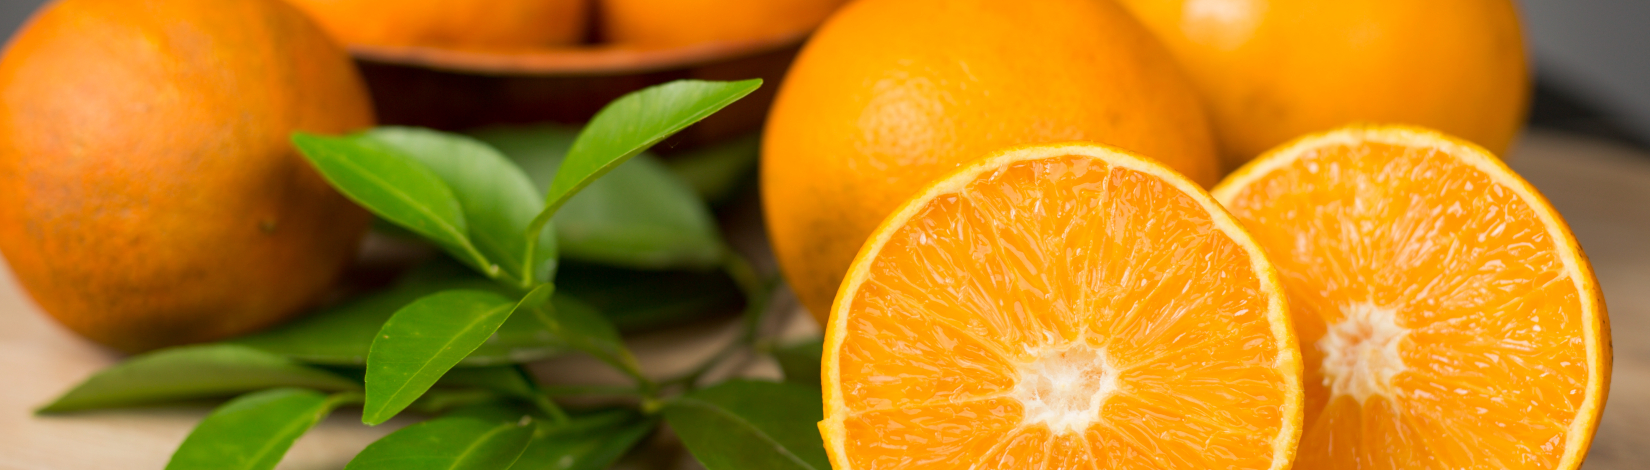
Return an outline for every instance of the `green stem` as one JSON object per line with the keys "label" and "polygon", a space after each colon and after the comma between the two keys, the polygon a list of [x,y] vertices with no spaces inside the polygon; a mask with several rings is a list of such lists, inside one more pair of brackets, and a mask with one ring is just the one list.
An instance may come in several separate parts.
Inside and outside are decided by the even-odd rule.
{"label": "green stem", "polygon": [[722,266],[723,271],[733,279],[746,298],[746,306],[742,314],[742,326],[740,336],[734,341],[729,343],[714,355],[688,372],[663,383],[667,386],[679,384],[693,389],[701,379],[718,365],[740,351],[754,346],[758,339],[760,328],[770,300],[774,284],[761,279],[749,262],[730,247],[725,249],[726,254]]}
{"label": "green stem", "polygon": [[743,314],[744,325],[742,342],[749,343],[754,341],[771,297],[773,286],[771,282],[764,281],[747,260],[731,248],[726,247],[722,268],[735,282],[745,297],[747,305]]}
{"label": "green stem", "polygon": [[556,424],[565,424],[571,419],[561,407],[554,402],[543,390],[542,386],[534,375],[522,364],[515,364],[514,369],[528,384],[532,392],[528,399],[539,409],[549,415]]}
{"label": "green stem", "polygon": [[[621,357],[599,348],[577,348],[582,351],[618,370],[633,379],[646,394],[656,393],[659,388],[658,384],[647,377],[639,368],[634,359],[627,356]],[[532,311],[536,318],[543,324],[554,331],[560,331],[559,325],[555,319],[550,318],[542,308],[533,308]]]}
{"label": "green stem", "polygon": [[544,393],[533,394],[531,402],[537,407],[551,417],[555,424],[565,424],[569,422],[571,418],[567,415],[563,409],[547,397]]}
{"label": "green stem", "polygon": [[530,286],[535,280],[533,270],[534,259],[538,248],[540,236],[552,219],[554,215],[567,201],[574,194],[587,185],[592,178],[587,178],[585,182],[575,186],[572,190],[561,193],[555,198],[547,201],[546,205],[541,211],[530,223],[526,234],[525,252],[526,256],[523,265],[523,278],[522,283],[523,287]]}

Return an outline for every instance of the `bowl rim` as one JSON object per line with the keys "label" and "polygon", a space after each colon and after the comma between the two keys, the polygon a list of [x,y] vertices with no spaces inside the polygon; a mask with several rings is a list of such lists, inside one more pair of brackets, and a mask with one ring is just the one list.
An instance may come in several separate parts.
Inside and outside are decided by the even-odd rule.
{"label": "bowl rim", "polygon": [[598,45],[504,50],[469,49],[435,46],[394,46],[352,45],[347,48],[356,59],[373,63],[416,67],[452,72],[485,75],[599,76],[637,74],[677,69],[753,56],[801,44],[811,34],[811,30],[748,40],[722,41],[672,47],[645,47],[621,45]]}

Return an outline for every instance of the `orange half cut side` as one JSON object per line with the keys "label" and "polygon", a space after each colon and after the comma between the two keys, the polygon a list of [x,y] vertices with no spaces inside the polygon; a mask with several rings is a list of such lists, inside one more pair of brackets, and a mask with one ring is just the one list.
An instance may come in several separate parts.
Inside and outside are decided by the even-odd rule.
{"label": "orange half cut side", "polygon": [[839,291],[827,329],[824,367],[825,419],[819,424],[833,465],[837,470],[926,469],[1287,469],[1298,438],[1302,403],[1299,355],[1277,274],[1244,230],[1197,185],[1157,163],[1104,146],[1074,143],[1012,148],[976,162],[928,187],[884,222],[862,249]]}
{"label": "orange half cut side", "polygon": [[1596,427],[1607,391],[1610,361],[1607,314],[1590,266],[1564,222],[1537,191],[1485,150],[1437,132],[1405,127],[1356,126],[1300,139],[1264,155],[1224,181],[1214,193],[1266,248],[1284,280],[1306,363],[1306,415],[1297,469],[1574,469],[1579,467]]}

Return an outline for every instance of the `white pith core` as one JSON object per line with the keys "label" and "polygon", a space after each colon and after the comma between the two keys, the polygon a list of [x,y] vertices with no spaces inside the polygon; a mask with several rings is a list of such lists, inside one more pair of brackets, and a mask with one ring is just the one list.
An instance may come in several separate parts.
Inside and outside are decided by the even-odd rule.
{"label": "white pith core", "polygon": [[1080,342],[1073,345],[1045,350],[1036,360],[1018,366],[1018,380],[1011,395],[1024,405],[1024,425],[1044,424],[1056,435],[1069,432],[1082,432],[1098,419],[1105,400],[1117,390],[1117,374],[1102,351]]}
{"label": "white pith core", "polygon": [[1366,303],[1358,303],[1346,307],[1343,321],[1329,325],[1326,333],[1317,343],[1317,347],[1326,354],[1322,367],[1326,385],[1330,386],[1333,396],[1353,396],[1361,405],[1368,397],[1377,395],[1390,399],[1396,398],[1392,388],[1392,378],[1406,369],[1399,352],[1400,342],[1410,331],[1397,325],[1396,314],[1393,310],[1379,307]]}

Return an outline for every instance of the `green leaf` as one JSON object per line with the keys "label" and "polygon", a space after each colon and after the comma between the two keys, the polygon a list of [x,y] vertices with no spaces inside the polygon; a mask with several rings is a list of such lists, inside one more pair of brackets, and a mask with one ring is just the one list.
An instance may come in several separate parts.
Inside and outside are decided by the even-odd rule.
{"label": "green leaf", "polygon": [[726,201],[752,177],[760,156],[761,137],[759,133],[746,136],[685,152],[674,154],[667,160],[670,170],[691,187],[704,200],[714,204]]}
{"label": "green leaf", "polygon": [[592,415],[576,417],[567,424],[557,425],[541,421],[539,429],[526,450],[509,470],[605,470],[632,448],[656,426],[655,420],[643,418],[632,410],[616,410]]}
{"label": "green leaf", "polygon": [[568,197],[623,162],[684,128],[705,118],[751,93],[762,85],[761,79],[733,82],[718,82],[682,80],[648,88],[625,96],[609,104],[596,114],[571,147],[567,160],[548,188],[548,206],[552,210]]}
{"label": "green leaf", "polygon": [[[677,178],[659,161],[643,153],[618,166],[605,176],[592,182],[563,206],[553,218],[562,255],[568,258],[615,265],[652,269],[714,266],[722,254],[723,244],[710,211],[688,185]],[[558,171],[571,144],[571,131],[555,125],[525,128],[498,128],[475,133],[477,137],[496,146],[508,155],[544,188]]]}
{"label": "green leaf", "polygon": [[303,365],[281,356],[242,346],[223,344],[178,347],[144,354],[98,372],[38,412],[49,413],[150,404],[232,396],[246,392],[278,387],[303,387],[331,391],[360,390],[360,383],[337,374]]}
{"label": "green leaf", "polygon": [[[376,334],[397,311],[419,299],[438,292],[458,289],[489,290],[505,294],[504,288],[461,267],[447,268],[448,263],[437,262],[409,273],[396,287],[367,295],[315,313],[277,328],[230,341],[309,363],[345,366],[364,366]],[[459,367],[473,367],[541,360],[563,353],[567,348],[558,338],[551,334],[532,316],[511,316],[494,335],[459,363]],[[565,300],[559,292],[552,302],[558,304],[577,301]]]}
{"label": "green leaf", "polygon": [[370,445],[349,462],[344,470],[492,470],[509,468],[529,445],[537,428],[529,415],[509,407],[491,405],[460,410],[443,417],[409,426],[388,435]]}
{"label": "green leaf", "polygon": [[[368,132],[364,135],[397,150],[429,168],[451,188],[462,209],[469,228],[468,233],[475,246],[492,261],[500,264],[517,279],[524,279],[521,269],[526,241],[520,236],[543,207],[541,196],[533,183],[522,170],[493,148],[470,137],[424,129],[400,127],[382,127]],[[542,234],[532,279],[542,280],[551,277],[556,256],[554,233],[545,230]]]}
{"label": "green leaf", "polygon": [[763,82],[758,79],[735,82],[715,82],[683,80],[652,87],[626,95],[604,107],[581,133],[570,148],[567,158],[550,184],[545,208],[533,221],[527,233],[530,253],[543,228],[570,197],[619,165],[674,133],[708,116],[756,90]]}
{"label": "green leaf", "polygon": [[329,397],[317,391],[292,388],[279,388],[242,396],[216,409],[194,428],[170,459],[166,470],[267,470],[275,467],[295,440],[305,433],[339,405],[358,397],[353,394]]}
{"label": "green leaf", "polygon": [[716,266],[723,256],[724,244],[710,210],[686,185],[669,172],[668,168],[651,157],[641,156],[619,166],[597,182],[590,185],[564,205],[553,221],[567,258],[645,269],[686,268],[707,268]]}
{"label": "green leaf", "polygon": [[362,421],[372,426],[384,422],[411,404],[459,362],[486,342],[514,311],[523,307],[535,310],[547,301],[553,287],[545,283],[517,303],[495,292],[478,290],[457,290],[441,292],[420,299],[398,311],[382,328],[373,342],[368,357],[366,381],[366,401]]}
{"label": "green leaf", "polygon": [[823,338],[815,338],[775,348],[772,353],[782,370],[784,375],[785,381],[818,389],[822,383],[821,370],[823,347]]}
{"label": "green leaf", "polygon": [[565,294],[588,304],[607,318],[622,332],[646,331],[681,325],[710,315],[737,312],[745,300],[737,284],[724,272],[717,270],[698,271],[682,270],[636,270],[579,262],[566,262],[558,272],[557,281],[558,295]]}
{"label": "green leaf", "polygon": [[827,470],[831,468],[815,423],[822,419],[822,400],[819,390],[792,384],[735,380],[684,395],[670,402],[664,410],[665,419],[677,432],[684,444],[707,470]]}
{"label": "green leaf", "polygon": [[503,126],[486,128],[470,132],[471,136],[492,146],[513,161],[527,175],[541,195],[548,189],[568,151],[579,134],[578,128],[552,124],[542,124],[527,126]]}
{"label": "green leaf", "polygon": [[364,135],[328,137],[297,132],[292,135],[293,143],[331,185],[352,200],[380,217],[391,221],[441,246],[459,259],[485,272],[493,273],[498,271],[470,242],[467,222],[459,199],[441,177],[419,162],[384,144]]}

